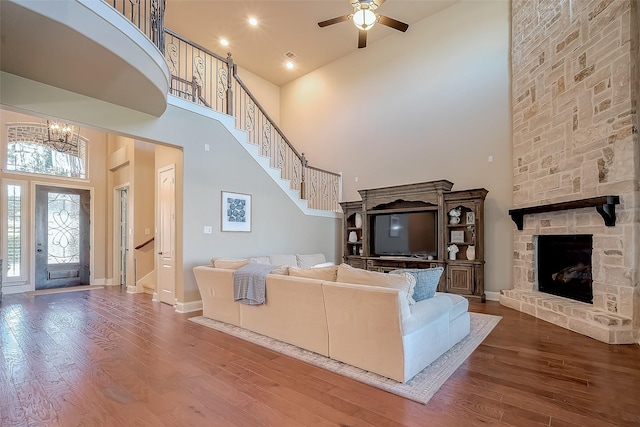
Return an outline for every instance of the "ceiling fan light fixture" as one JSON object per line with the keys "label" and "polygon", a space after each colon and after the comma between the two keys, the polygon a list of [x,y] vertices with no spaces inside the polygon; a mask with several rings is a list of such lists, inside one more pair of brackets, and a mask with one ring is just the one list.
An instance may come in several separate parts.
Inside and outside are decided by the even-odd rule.
{"label": "ceiling fan light fixture", "polygon": [[358,29],[363,30],[369,30],[378,21],[378,17],[373,11],[368,8],[361,8],[354,11],[352,19],[354,24]]}

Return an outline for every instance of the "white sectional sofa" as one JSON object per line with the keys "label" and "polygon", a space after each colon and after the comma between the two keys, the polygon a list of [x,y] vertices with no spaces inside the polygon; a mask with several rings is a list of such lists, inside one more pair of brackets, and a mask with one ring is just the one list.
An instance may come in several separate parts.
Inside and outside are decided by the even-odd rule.
{"label": "white sectional sofa", "polygon": [[[262,305],[246,305],[233,301],[233,278],[235,269],[244,264],[228,262],[219,264],[229,268],[218,268],[213,265],[195,267],[194,272],[203,302],[203,316],[235,325],[306,349],[401,382],[408,381],[469,333],[470,323],[467,299],[457,295],[436,293],[434,297],[411,304],[406,275],[394,275],[364,271],[345,265],[311,269],[291,268],[289,274],[269,274],[266,278],[266,303]],[[362,283],[344,283],[339,280],[346,277]],[[368,281],[372,284],[361,284]]]}

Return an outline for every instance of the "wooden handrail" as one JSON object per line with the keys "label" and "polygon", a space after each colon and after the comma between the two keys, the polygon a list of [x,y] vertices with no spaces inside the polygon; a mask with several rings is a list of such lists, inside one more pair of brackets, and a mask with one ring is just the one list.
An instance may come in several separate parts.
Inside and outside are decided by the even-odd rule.
{"label": "wooden handrail", "polygon": [[154,237],[151,238],[143,243],[139,245],[134,248],[136,250],[138,250],[149,244],[154,241]]}
{"label": "wooden handrail", "polygon": [[183,36],[178,34],[171,30],[165,27],[164,31],[172,36],[185,42],[212,56],[221,61],[226,63],[227,59],[200,45],[190,40]]}
{"label": "wooden handrail", "polygon": [[260,111],[271,124],[272,126],[287,144],[294,153],[303,163],[303,167],[315,170],[321,172],[337,176],[341,174],[311,166],[309,166],[304,157],[304,153],[300,154],[293,146],[273,120],[267,113],[240,78],[237,72],[237,67],[234,63],[233,72],[233,76],[240,86],[246,93],[252,101]]}
{"label": "wooden handrail", "polygon": [[[262,156],[270,157],[271,165],[280,168],[283,174],[292,181],[292,186],[299,190],[301,199],[307,199],[314,208],[334,210],[338,210],[339,190],[343,174],[314,167],[309,165],[304,153],[299,152],[288,139],[238,75],[238,68],[229,52],[225,58],[196,43],[181,36],[169,29],[165,29],[166,34],[171,40],[167,48],[168,54],[166,58],[173,75],[172,81],[191,86],[191,94],[185,92],[185,99],[195,97],[194,101],[206,105],[223,114],[230,115],[236,119],[236,126],[244,127],[248,133],[250,142],[260,147]],[[199,63],[192,66],[193,78],[191,82],[187,80],[189,71],[179,64],[183,56],[188,56],[181,61],[188,63],[194,58],[199,58]],[[327,183],[322,189],[310,186],[307,181]],[[254,115],[262,124],[262,131],[254,129]],[[277,152],[271,149],[271,144],[277,144]],[[212,60],[214,65],[202,65]],[[273,135],[275,142],[270,141]],[[308,194],[310,188],[312,193]]]}

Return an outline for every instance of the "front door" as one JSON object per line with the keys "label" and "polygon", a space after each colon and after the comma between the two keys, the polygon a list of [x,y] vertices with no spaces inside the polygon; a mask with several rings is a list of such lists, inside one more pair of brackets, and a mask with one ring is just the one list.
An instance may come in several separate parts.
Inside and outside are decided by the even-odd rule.
{"label": "front door", "polygon": [[158,260],[157,264],[159,267],[157,271],[158,297],[160,301],[174,306],[176,301],[175,294],[175,180],[175,170],[174,165],[158,170]]}
{"label": "front door", "polygon": [[35,244],[35,290],[85,285],[89,285],[90,271],[90,190],[85,190],[36,185]]}

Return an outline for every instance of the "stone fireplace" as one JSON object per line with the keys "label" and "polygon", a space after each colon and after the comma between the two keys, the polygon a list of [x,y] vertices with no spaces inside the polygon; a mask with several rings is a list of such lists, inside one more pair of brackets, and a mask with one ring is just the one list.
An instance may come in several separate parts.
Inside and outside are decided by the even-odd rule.
{"label": "stone fireplace", "polygon": [[[639,93],[638,30],[639,15],[637,2],[602,0],[567,1],[551,0],[545,2],[513,1],[512,6],[513,203],[515,210],[530,208],[526,214],[514,217],[513,248],[513,288],[501,292],[500,303],[563,327],[608,343],[638,343],[640,327],[640,298],[638,272],[640,268],[639,181],[638,115],[636,106]],[[549,238],[572,241],[573,236],[591,236],[590,266],[586,262],[587,254],[574,254],[565,264],[552,264],[549,271],[538,271],[539,247]],[[586,285],[590,273],[592,300],[588,302],[588,292],[577,299],[558,294],[566,279],[573,279],[572,286]],[[580,206],[576,201],[597,199],[612,194],[618,202],[612,219],[606,217],[606,206]],[[540,280],[546,276],[558,278],[560,283],[543,283],[541,288],[551,285],[555,292],[541,292]],[[566,209],[536,209],[549,205],[563,205]]]}

